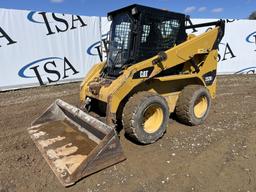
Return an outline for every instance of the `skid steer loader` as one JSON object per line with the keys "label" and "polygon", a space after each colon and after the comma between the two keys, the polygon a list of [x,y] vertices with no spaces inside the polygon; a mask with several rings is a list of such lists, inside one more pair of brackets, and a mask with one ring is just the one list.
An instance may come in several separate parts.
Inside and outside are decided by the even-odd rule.
{"label": "skid steer loader", "polygon": [[[137,143],[146,144],[153,143],[163,136],[168,126],[169,115],[174,112],[180,121],[189,125],[198,125],[204,122],[209,112],[211,104],[211,99],[215,98],[216,86],[216,72],[218,53],[218,46],[224,34],[225,23],[221,20],[215,22],[193,25],[188,16],[178,13],[142,6],[136,4],[108,13],[108,19],[112,21],[107,49],[107,60],[95,65],[86,76],[81,84],[80,93],[81,107],[77,108],[68,104],[61,100],[55,101],[39,118],[34,121],[28,130],[31,137],[58,178],[64,186],[69,186],[84,177],[121,161],[126,160],[116,132],[117,125],[122,126],[127,136]],[[194,29],[208,26],[214,26],[201,35],[187,34],[185,29]]]}

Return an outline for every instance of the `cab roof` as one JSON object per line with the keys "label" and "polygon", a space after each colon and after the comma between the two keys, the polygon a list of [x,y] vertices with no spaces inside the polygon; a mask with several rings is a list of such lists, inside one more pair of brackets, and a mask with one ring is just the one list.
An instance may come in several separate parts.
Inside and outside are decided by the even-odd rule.
{"label": "cab roof", "polygon": [[184,18],[187,16],[185,14],[173,12],[166,10],[154,8],[137,4],[134,4],[127,6],[110,12],[106,15],[108,16],[112,16],[112,17],[118,14],[127,12],[130,13],[131,13],[132,9],[136,8],[136,9],[138,13],[145,12],[149,12],[155,14],[153,15],[157,14],[161,16],[162,14],[165,15],[174,16]]}

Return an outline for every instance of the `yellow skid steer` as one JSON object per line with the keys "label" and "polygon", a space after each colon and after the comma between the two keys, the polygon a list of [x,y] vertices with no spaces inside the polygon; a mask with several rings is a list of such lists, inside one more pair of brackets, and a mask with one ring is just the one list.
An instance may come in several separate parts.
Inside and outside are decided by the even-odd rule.
{"label": "yellow skid steer", "polygon": [[[31,137],[58,178],[64,186],[69,186],[86,176],[124,160],[125,158],[115,129],[123,127],[127,136],[136,143],[147,144],[154,143],[163,136],[168,126],[168,120],[171,113],[175,113],[179,121],[191,126],[202,124],[208,115],[211,104],[211,100],[215,98],[216,90],[216,73],[218,53],[218,46],[224,34],[225,23],[221,20],[219,21],[194,25],[186,15],[134,4],[130,6],[108,13],[108,19],[112,21],[108,43],[104,42],[107,53],[107,60],[95,65],[86,76],[80,86],[80,95],[81,107],[77,108],[68,104],[61,100],[56,100],[39,118],[34,121],[28,131]],[[201,35],[187,34],[186,30],[214,26]],[[101,51],[98,56],[102,59]]]}

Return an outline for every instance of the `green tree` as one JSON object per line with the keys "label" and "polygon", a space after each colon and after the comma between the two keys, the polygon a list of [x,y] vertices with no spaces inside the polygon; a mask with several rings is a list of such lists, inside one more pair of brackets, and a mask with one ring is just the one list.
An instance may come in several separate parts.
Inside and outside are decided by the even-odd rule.
{"label": "green tree", "polygon": [[256,20],[256,11],[255,11],[251,13],[249,17],[250,20]]}

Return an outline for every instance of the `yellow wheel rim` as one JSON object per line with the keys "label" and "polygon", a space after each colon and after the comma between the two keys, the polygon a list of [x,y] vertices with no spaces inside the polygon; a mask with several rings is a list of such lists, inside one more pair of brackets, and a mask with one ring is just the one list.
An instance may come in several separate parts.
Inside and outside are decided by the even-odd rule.
{"label": "yellow wheel rim", "polygon": [[164,113],[162,109],[159,105],[151,105],[144,111],[143,118],[143,127],[145,132],[149,133],[153,133],[157,131],[161,126],[164,118]]}
{"label": "yellow wheel rim", "polygon": [[202,118],[205,114],[207,110],[208,106],[208,102],[206,96],[203,96],[199,97],[194,106],[194,114],[196,117],[197,118]]}

